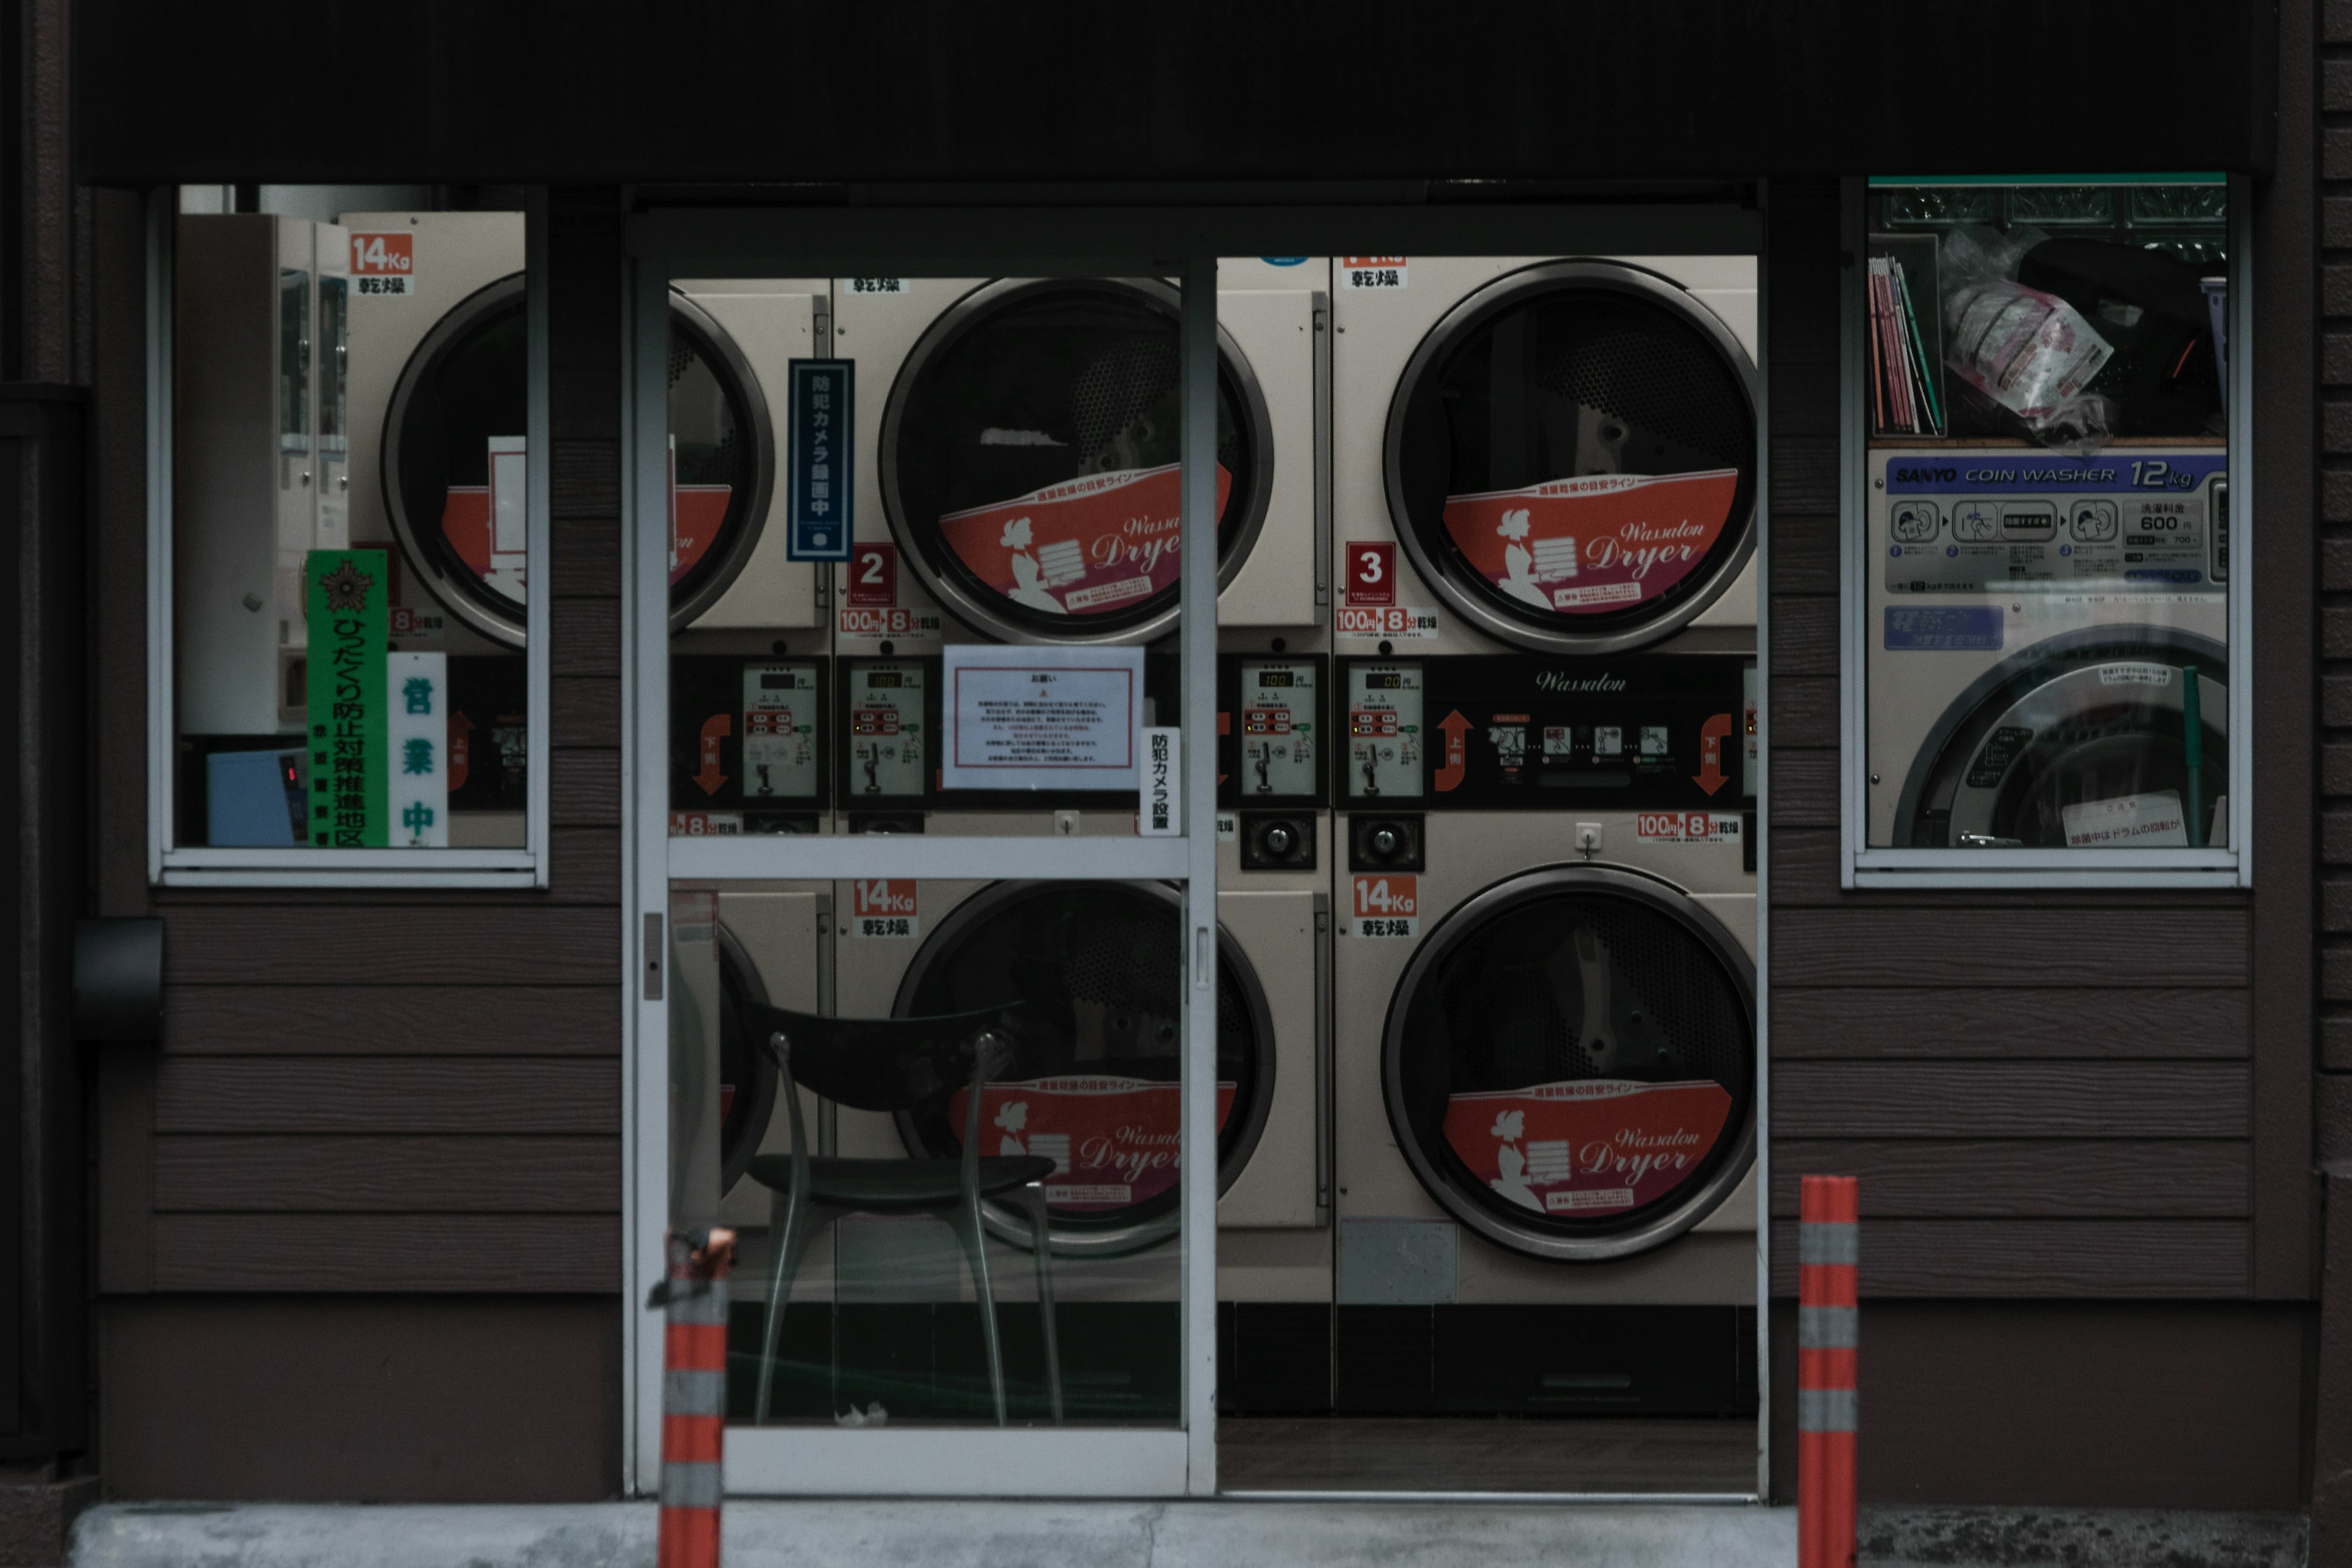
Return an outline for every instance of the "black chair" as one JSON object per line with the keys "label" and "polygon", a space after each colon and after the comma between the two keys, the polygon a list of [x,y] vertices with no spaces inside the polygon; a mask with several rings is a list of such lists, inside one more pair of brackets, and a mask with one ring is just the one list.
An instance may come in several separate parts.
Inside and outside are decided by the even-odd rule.
{"label": "black chair", "polygon": [[[772,1269],[763,1331],[755,1422],[766,1423],[782,1320],[803,1257],[811,1239],[845,1214],[932,1214],[950,1226],[962,1248],[981,1312],[997,1425],[1007,1424],[1002,1352],[985,1250],[982,1205],[987,1199],[1009,1199],[1026,1207],[1039,1291],[1052,1417],[1059,1425],[1064,1412],[1043,1179],[1055,1169],[1053,1160],[1035,1156],[982,1156],[979,1152],[982,1088],[1019,1061],[1024,1007],[1018,1005],[966,1014],[920,1018],[833,1018],[749,1003],[744,1009],[745,1032],[775,1064],[790,1119],[791,1153],[754,1157],[747,1174],[772,1192]],[[961,1086],[970,1089],[961,1158],[856,1159],[811,1156],[796,1086],[803,1084],[822,1098],[861,1110],[886,1112],[935,1110]]]}

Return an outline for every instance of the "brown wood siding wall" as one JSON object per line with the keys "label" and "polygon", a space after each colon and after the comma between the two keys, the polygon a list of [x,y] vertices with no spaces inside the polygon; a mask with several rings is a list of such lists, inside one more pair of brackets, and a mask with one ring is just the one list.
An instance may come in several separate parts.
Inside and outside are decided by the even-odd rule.
{"label": "brown wood siding wall", "polygon": [[[1797,1181],[1810,1172],[1862,1177],[1864,1292],[1877,1298],[2295,1298],[2309,1294],[2310,845],[2307,449],[2293,472],[2297,396],[2267,397],[2256,419],[2283,426],[2263,447],[2256,591],[2261,621],[2258,892],[1841,892],[1840,884],[1839,404],[1840,194],[1835,181],[1773,183],[1769,237],[1771,1045],[1774,1293],[1794,1293]],[[2291,292],[2263,310],[2264,372],[2293,375]],[[2264,213],[2273,253],[2292,241],[2291,214]]]}
{"label": "brown wood siding wall", "polygon": [[[119,1495],[455,1499],[603,1496],[617,1485],[622,1162],[619,644],[620,217],[614,191],[558,192],[551,233],[553,454],[551,876],[546,891],[150,890],[144,870],[146,765],[137,713],[145,635],[139,360],[142,227],[133,210],[103,232],[121,279],[100,310],[100,353],[113,374],[102,391],[100,638],[113,709],[100,745],[98,888],[107,913],[160,912],[167,921],[166,1039],[161,1051],[109,1047],[101,1061],[100,1244],[106,1475]],[[334,1421],[304,1423],[302,1378],[273,1375],[277,1344],[291,1342],[338,1391]],[[459,1406],[548,1408],[551,1398],[571,1413],[558,1430],[449,1420]],[[245,1366],[242,1393],[194,1398],[158,1365]],[[387,1346],[415,1365],[397,1381],[375,1373]],[[278,1450],[247,1441],[263,1428],[292,1435]],[[455,1383],[432,1367],[474,1369]]]}

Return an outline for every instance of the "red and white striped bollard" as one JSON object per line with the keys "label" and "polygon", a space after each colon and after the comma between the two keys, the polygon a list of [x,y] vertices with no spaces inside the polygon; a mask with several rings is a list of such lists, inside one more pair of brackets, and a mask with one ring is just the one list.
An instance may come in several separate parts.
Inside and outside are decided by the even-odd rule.
{"label": "red and white striped bollard", "polygon": [[718,1568],[720,1559],[723,1440],[727,1405],[728,1278],[735,1238],[730,1231],[715,1228],[702,1237],[673,1232],[667,1240],[666,1323],[657,1568]]}
{"label": "red and white striped bollard", "polygon": [[1801,1179],[1799,1258],[1798,1476],[1800,1568],[1854,1568],[1856,1558],[1856,1474],[1858,1303],[1858,1180],[1842,1176],[1806,1176]]}

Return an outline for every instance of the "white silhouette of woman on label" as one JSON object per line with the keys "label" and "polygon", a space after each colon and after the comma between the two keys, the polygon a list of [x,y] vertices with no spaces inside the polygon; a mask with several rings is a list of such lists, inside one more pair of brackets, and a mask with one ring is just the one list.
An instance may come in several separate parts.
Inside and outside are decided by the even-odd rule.
{"label": "white silhouette of woman on label", "polygon": [[1498,585],[1504,593],[1541,608],[1551,609],[1549,600],[1534,578],[1532,554],[1525,542],[1531,531],[1530,511],[1526,508],[1505,511],[1496,531],[1499,535],[1511,542],[1505,550],[1506,577]]}
{"label": "white silhouette of woman on label", "polygon": [[1066,608],[1041,584],[1042,570],[1031,551],[1033,524],[1027,516],[1013,519],[1006,524],[1000,543],[1012,552],[1009,562],[1015,584],[1006,594],[1013,601],[1028,606],[1057,614],[1067,614]]}
{"label": "white silhouette of woman on label", "polygon": [[1542,1213],[1542,1205],[1531,1190],[1525,1174],[1526,1159],[1515,1143],[1522,1137],[1524,1112],[1517,1110],[1499,1113],[1490,1133],[1502,1142],[1497,1152],[1498,1177],[1489,1182],[1490,1185],[1511,1202]]}
{"label": "white silhouette of woman on label", "polygon": [[1025,1101],[1012,1101],[1002,1105],[994,1119],[994,1124],[1003,1132],[998,1152],[1000,1156],[1024,1156],[1028,1152],[1019,1135],[1025,1130],[1027,1106]]}

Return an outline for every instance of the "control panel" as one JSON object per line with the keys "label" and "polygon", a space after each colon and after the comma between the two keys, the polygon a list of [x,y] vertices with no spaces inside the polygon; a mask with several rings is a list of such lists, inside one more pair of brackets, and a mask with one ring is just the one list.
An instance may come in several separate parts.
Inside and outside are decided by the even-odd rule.
{"label": "control panel", "polygon": [[1358,810],[1410,802],[1423,809],[1559,810],[1648,806],[1722,807],[1753,797],[1755,778],[1747,760],[1754,661],[1745,656],[1657,655],[1570,662],[1519,654],[1407,660],[1343,659],[1348,752],[1339,792],[1344,805]]}
{"label": "control panel", "polygon": [[818,814],[828,805],[824,761],[827,661],[717,655],[675,655],[670,662],[669,791],[673,833],[688,835],[816,831]]}
{"label": "control panel", "polygon": [[2040,449],[1874,451],[1871,498],[1884,552],[1885,587],[1890,594],[2021,593],[2065,591],[2092,586],[2155,592],[2219,594],[2229,580],[2227,456],[2219,447],[2195,449],[2111,448],[2086,459]]}
{"label": "control panel", "polygon": [[1328,671],[1323,658],[1313,657],[1227,655],[1219,658],[1218,676],[1220,805],[1322,805],[1327,800],[1324,691]]}
{"label": "control panel", "polygon": [[847,769],[843,794],[845,805],[853,808],[863,800],[919,797],[926,794],[931,763],[927,698],[929,668],[922,660],[850,660],[844,665],[845,715],[843,750]]}

